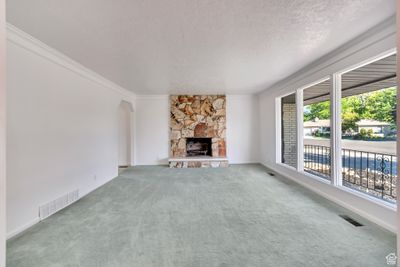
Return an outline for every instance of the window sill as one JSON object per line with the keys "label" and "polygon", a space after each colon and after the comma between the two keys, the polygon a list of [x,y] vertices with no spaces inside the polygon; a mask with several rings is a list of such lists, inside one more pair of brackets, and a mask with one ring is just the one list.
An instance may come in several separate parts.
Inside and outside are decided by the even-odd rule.
{"label": "window sill", "polygon": [[275,163],[279,166],[281,166],[291,170],[308,177],[309,178],[316,180],[323,183],[331,185],[331,181],[329,180],[327,180],[317,176],[304,171],[298,171],[297,168],[295,168],[286,164],[278,162],[279,163]]}
{"label": "window sill", "polygon": [[278,162],[277,165],[288,169],[292,171],[294,171],[310,179],[312,179],[325,184],[346,192],[356,196],[373,203],[385,208],[395,211],[397,210],[397,204],[391,203],[383,200],[376,197],[374,197],[351,188],[343,186],[344,185],[338,185],[336,186],[332,184],[330,180],[327,180],[312,174],[308,173],[304,171],[299,171],[295,168],[286,164]]}
{"label": "window sill", "polygon": [[365,193],[363,193],[357,190],[341,185],[335,187],[341,190],[352,194],[374,203],[383,207],[388,208],[394,211],[398,210],[397,209],[397,204],[391,203],[383,200],[376,197],[371,196]]}

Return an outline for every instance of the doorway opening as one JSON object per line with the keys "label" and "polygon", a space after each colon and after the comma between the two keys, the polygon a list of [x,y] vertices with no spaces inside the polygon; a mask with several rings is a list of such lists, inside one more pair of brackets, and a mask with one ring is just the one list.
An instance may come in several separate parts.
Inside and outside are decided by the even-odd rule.
{"label": "doorway opening", "polygon": [[130,102],[125,101],[121,101],[121,102],[118,108],[118,167],[119,171],[120,171],[133,165],[133,108]]}

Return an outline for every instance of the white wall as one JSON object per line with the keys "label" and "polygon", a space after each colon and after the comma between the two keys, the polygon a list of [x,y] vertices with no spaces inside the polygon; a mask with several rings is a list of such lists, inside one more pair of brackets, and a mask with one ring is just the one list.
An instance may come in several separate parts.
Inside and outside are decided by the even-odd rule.
{"label": "white wall", "polygon": [[133,137],[131,133],[133,128],[132,125],[133,122],[132,117],[133,116],[132,111],[130,104],[126,102],[122,102],[118,109],[119,118],[118,120],[119,130],[118,132],[119,136],[118,141],[119,139],[118,160],[118,166],[128,166],[132,165],[132,159],[131,161],[132,154],[131,152],[133,147],[132,144]]}
{"label": "white wall", "polygon": [[[169,121],[170,115],[169,96],[163,95],[161,96],[138,96],[136,100],[136,148],[137,146],[136,155],[137,160],[135,164],[142,165],[147,165],[168,164],[169,150]],[[227,95],[227,156],[231,164],[240,163],[258,162],[258,135],[259,131],[258,124],[258,101],[255,96],[247,95]]]}
{"label": "white wall", "polygon": [[263,164],[300,183],[336,202],[350,209],[392,231],[396,231],[396,213],[395,209],[373,202],[365,200],[362,196],[356,195],[340,188],[334,187],[276,163],[277,154],[276,147],[277,147],[276,140],[279,140],[279,130],[276,126],[276,97],[291,93],[296,89],[318,80],[328,75],[339,71],[359,63],[382,53],[389,51],[395,47],[396,33],[395,20],[391,19],[382,24],[356,39],[314,63],[269,89],[259,95],[260,125],[260,160]]}
{"label": "white wall", "polygon": [[227,155],[230,163],[234,164],[245,163],[255,163],[259,162],[259,121],[258,98],[253,95],[227,95]]}
{"label": "white wall", "polygon": [[118,107],[122,99],[129,101],[134,100],[134,95],[93,73],[48,47],[10,26],[8,31],[7,52],[7,122],[7,232],[9,237],[30,226],[38,221],[38,206],[78,188],[82,196],[117,176],[118,154]]}
{"label": "white wall", "polygon": [[165,95],[159,96],[138,96],[136,100],[136,107],[135,118],[136,122],[135,126],[136,146],[135,163],[138,165],[151,165],[168,164],[169,152],[169,119],[170,115],[169,104],[169,97]]}
{"label": "white wall", "polygon": [[5,29],[5,0],[0,0],[0,267],[5,267],[5,260],[6,256],[5,252],[6,248],[5,244],[6,236],[6,153],[5,149],[6,145],[5,139],[6,131],[6,109],[5,105],[6,103],[5,72],[6,74],[5,65],[5,45],[6,41],[5,38],[6,34]]}

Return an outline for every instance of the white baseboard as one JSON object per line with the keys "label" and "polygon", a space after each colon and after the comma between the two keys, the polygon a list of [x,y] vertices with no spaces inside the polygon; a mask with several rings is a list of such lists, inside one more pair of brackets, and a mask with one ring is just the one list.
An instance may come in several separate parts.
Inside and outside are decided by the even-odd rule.
{"label": "white baseboard", "polygon": [[13,237],[17,236],[19,234],[28,229],[39,222],[40,222],[40,218],[38,217],[35,218],[31,220],[27,223],[26,224],[19,227],[13,230],[8,233],[7,234],[7,240],[12,238]]}
{"label": "white baseboard", "polygon": [[[335,203],[355,213],[376,224],[396,234],[397,232],[397,228],[395,224],[388,223],[385,218],[381,218],[373,215],[364,209],[359,209],[361,208],[355,206],[350,203],[343,201],[339,198],[325,192],[319,188],[313,187],[306,183],[298,179],[294,179],[291,175],[288,175],[277,168],[271,164],[265,163],[261,163],[262,165],[287,178],[309,189],[314,192]],[[361,197],[346,191],[335,188],[332,189],[339,190],[345,194],[348,194],[356,198],[361,198]],[[393,212],[393,216],[396,217],[396,211],[382,206],[379,206],[383,209],[387,209],[389,212]],[[378,205],[372,202],[367,203],[368,200],[363,199],[367,204],[374,205]],[[311,179],[313,178],[305,177],[305,179]],[[302,175],[299,172],[298,175]]]}
{"label": "white baseboard", "polygon": [[[8,240],[20,234],[41,221],[39,217],[36,217],[27,223],[7,233],[7,240]],[[114,178],[107,179],[104,181],[98,184],[97,186],[90,190],[82,193],[77,200],[64,207],[64,208],[60,210],[48,217],[47,218],[51,217],[52,216],[58,212],[72,205],[78,201],[82,198],[111,181],[117,177],[112,177]]]}

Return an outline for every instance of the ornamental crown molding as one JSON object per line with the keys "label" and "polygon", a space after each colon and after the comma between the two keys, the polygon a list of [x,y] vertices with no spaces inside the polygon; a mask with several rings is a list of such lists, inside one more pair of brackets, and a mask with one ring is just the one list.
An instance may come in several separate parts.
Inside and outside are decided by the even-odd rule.
{"label": "ornamental crown molding", "polygon": [[10,23],[7,23],[7,40],[18,46],[23,48],[56,64],[100,85],[104,87],[112,90],[122,95],[126,100],[131,101],[136,99],[136,96],[133,92],[126,89],[109,80],[101,75],[85,67],[81,64],[55,49],[18,28]]}

